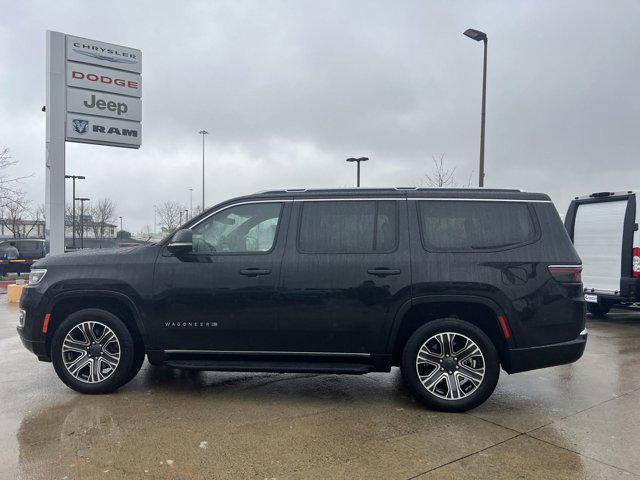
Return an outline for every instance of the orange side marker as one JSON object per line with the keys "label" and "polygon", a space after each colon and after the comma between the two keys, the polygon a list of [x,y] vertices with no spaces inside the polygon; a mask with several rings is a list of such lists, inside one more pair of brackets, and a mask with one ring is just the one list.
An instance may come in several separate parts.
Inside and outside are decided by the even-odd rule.
{"label": "orange side marker", "polygon": [[48,325],[50,320],[51,314],[49,313],[47,313],[44,318],[44,322],[42,328],[42,332],[46,334],[47,333]]}

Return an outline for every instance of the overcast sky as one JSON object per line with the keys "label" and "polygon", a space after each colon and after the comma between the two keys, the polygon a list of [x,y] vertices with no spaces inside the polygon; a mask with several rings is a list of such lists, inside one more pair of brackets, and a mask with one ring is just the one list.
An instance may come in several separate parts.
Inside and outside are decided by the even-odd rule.
{"label": "overcast sky", "polygon": [[201,197],[201,129],[207,129],[207,207],[232,196],[278,187],[343,187],[355,184],[355,166],[344,161],[347,156],[369,156],[371,161],[363,165],[362,186],[418,185],[432,168],[431,155],[445,154],[446,164],[457,169],[458,181],[477,180],[481,97],[482,45],[461,35],[469,26],[485,31],[489,37],[486,162],[486,186],[516,188],[549,193],[562,213],[571,197],[595,191],[639,188],[640,118],[640,1],[400,1],[277,1],[124,2],[1,1],[0,44],[0,146],[8,146],[20,165],[13,172],[34,175],[23,183],[34,203],[44,203],[45,65],[45,31],[49,29],[141,49],[143,53],[143,136],[140,150],[67,143],[67,172],[88,177],[78,185],[78,196],[113,198],[128,230],[137,231],[153,223],[153,205],[170,199],[189,205],[189,188],[194,188],[194,206]]}

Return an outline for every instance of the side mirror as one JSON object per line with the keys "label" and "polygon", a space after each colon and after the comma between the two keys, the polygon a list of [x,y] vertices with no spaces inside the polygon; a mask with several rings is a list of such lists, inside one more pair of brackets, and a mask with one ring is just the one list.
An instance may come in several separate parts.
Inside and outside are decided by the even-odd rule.
{"label": "side mirror", "polygon": [[167,246],[168,251],[176,255],[184,254],[192,252],[193,248],[192,241],[192,231],[189,229],[181,229],[176,232],[170,242]]}

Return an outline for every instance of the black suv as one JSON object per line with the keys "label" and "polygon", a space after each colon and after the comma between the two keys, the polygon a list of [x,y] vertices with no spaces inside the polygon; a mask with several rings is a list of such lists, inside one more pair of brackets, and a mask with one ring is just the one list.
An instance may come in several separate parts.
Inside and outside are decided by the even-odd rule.
{"label": "black suv", "polygon": [[119,249],[86,251],[48,257],[36,263],[21,302],[19,333],[25,346],[44,361],[52,361],[58,375],[69,387],[84,393],[110,393],[137,375],[146,354],[150,363],[182,369],[230,371],[364,373],[400,366],[409,389],[430,408],[461,412],[483,403],[495,388],[501,368],[511,373],[571,362],[582,356],[586,341],[580,260],[548,195],[508,190],[359,189],[355,190],[276,190],[233,199],[209,209],[158,244]]}

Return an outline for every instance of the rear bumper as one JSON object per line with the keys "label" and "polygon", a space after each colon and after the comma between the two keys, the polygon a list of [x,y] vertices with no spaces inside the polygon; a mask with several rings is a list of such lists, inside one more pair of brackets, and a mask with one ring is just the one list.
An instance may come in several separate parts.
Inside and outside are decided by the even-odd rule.
{"label": "rear bumper", "polygon": [[587,338],[587,329],[585,328],[576,339],[567,342],[526,348],[508,350],[503,363],[503,369],[509,373],[515,373],[575,362],[583,355],[585,349]]}
{"label": "rear bumper", "polygon": [[632,277],[621,277],[620,282],[620,290],[615,292],[607,291],[603,291],[585,286],[584,293],[597,295],[599,299],[613,304],[621,302],[630,303],[637,302],[640,298],[640,279]]}

